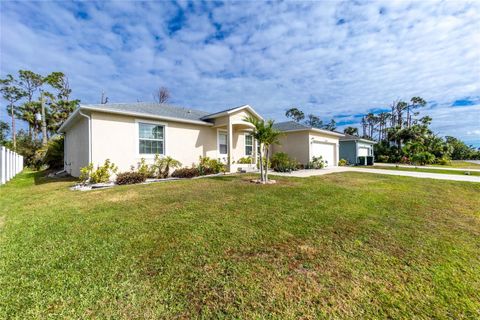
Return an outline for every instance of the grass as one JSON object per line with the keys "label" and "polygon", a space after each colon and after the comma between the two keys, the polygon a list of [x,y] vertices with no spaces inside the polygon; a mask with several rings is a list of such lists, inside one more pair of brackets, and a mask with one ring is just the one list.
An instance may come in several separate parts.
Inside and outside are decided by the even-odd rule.
{"label": "grass", "polygon": [[248,182],[248,176],[231,176],[146,185],[124,186],[106,190],[83,192],[68,191],[71,181],[42,178],[40,173],[26,172],[0,189],[0,319],[90,318],[115,319],[225,318],[266,319],[365,318],[471,319],[480,317],[480,184],[349,172],[302,179],[276,177],[278,184],[269,186],[255,185]]}
{"label": "grass", "polygon": [[476,169],[480,169],[480,164],[476,163],[466,162],[468,161],[456,160],[452,160],[450,164],[446,166],[444,165],[433,164],[432,166],[448,167],[457,168]]}
{"label": "grass", "polygon": [[471,176],[480,176],[480,172],[478,171],[470,171],[467,169],[464,171],[453,170],[445,169],[432,169],[421,167],[393,167],[387,166],[375,165],[373,166],[361,166],[361,168],[374,169],[388,170],[399,171],[407,171],[422,172],[433,173],[444,174],[461,175],[465,175],[465,172],[469,172]]}

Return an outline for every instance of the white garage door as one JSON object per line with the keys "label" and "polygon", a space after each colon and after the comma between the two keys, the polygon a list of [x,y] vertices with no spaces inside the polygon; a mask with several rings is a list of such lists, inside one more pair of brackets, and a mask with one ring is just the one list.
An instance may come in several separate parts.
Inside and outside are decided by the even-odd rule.
{"label": "white garage door", "polygon": [[330,144],[314,142],[311,145],[311,157],[316,156],[314,157],[322,156],[323,160],[326,161],[327,166],[329,167],[334,166],[336,165],[335,160],[335,150],[336,148],[334,144]]}
{"label": "white garage door", "polygon": [[364,147],[360,147],[358,150],[358,156],[368,156],[369,154],[369,149]]}

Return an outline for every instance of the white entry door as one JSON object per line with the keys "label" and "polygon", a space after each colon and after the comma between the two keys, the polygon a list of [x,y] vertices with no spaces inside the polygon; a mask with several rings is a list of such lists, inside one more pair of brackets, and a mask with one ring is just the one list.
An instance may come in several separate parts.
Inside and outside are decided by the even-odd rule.
{"label": "white entry door", "polygon": [[311,157],[316,156],[314,157],[322,156],[323,159],[328,167],[331,167],[336,165],[335,160],[335,152],[336,146],[333,144],[314,142],[311,145]]}

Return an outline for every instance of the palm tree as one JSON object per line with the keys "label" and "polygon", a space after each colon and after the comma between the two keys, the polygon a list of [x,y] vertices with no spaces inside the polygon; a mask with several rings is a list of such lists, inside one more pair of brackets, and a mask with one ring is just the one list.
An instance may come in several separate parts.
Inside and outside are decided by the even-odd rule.
{"label": "palm tree", "polygon": [[272,120],[264,121],[251,116],[244,118],[244,122],[245,121],[252,124],[254,128],[253,136],[260,145],[259,151],[260,161],[260,165],[261,177],[260,181],[264,184],[268,182],[268,173],[269,153],[269,149],[271,145],[279,143],[279,138],[282,133],[274,128],[273,127],[274,121]]}

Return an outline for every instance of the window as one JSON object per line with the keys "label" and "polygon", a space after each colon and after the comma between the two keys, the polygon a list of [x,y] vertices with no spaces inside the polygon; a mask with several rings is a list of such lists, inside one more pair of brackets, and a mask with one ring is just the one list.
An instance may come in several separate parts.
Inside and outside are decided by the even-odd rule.
{"label": "window", "polygon": [[253,154],[253,136],[249,134],[246,134],[245,137],[245,155],[250,156]]}
{"label": "window", "polygon": [[227,154],[228,152],[228,136],[226,132],[219,132],[218,136],[219,144],[219,153],[222,154]]}
{"label": "window", "polygon": [[164,154],[164,126],[160,125],[151,124],[143,123],[139,123],[139,154]]}

